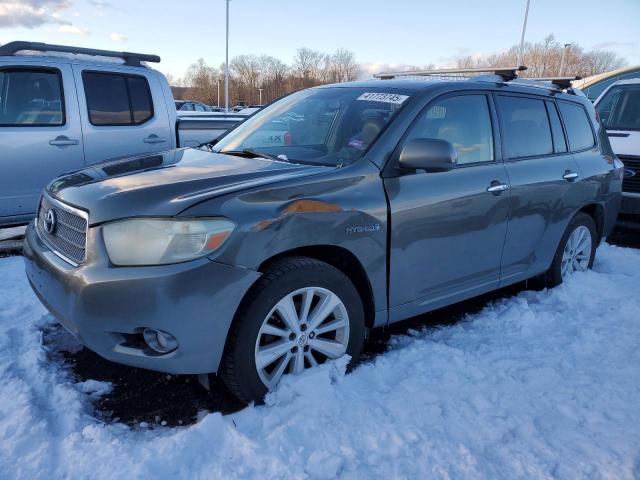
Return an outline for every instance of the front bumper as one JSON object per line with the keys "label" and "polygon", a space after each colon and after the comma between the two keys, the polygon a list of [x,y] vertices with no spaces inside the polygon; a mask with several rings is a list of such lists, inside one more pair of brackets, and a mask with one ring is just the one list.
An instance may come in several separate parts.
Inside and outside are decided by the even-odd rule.
{"label": "front bumper", "polygon": [[[247,291],[260,276],[259,272],[214,262],[206,258],[178,264],[146,267],[114,267],[109,264],[100,232],[100,227],[90,228],[87,235],[88,263],[79,267],[73,267],[54,255],[39,237],[32,222],[26,230],[24,249],[26,274],[34,291],[50,312],[87,347],[107,359],[118,363],[170,373],[183,374],[211,373],[217,371],[223,351],[228,331],[238,306]],[[138,340],[144,327],[159,329],[169,333],[177,339],[179,347],[169,354],[158,354]]]}

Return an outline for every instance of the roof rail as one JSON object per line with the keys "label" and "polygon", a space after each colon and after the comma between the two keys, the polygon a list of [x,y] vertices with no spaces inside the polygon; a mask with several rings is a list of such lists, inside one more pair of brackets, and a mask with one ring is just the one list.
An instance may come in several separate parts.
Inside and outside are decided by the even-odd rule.
{"label": "roof rail", "polygon": [[161,60],[159,56],[155,55],[144,54],[128,52],[121,52],[69,46],[47,44],[38,42],[14,41],[0,46],[0,56],[11,56],[20,51],[28,50],[44,52],[58,52],[117,58],[123,59],[126,65],[133,66],[141,66],[141,61],[159,63]]}
{"label": "roof rail", "polygon": [[500,77],[505,81],[509,81],[518,77],[517,72],[523,71],[528,68],[525,66],[508,66],[504,67],[487,67],[465,68],[442,69],[424,70],[405,71],[397,72],[385,72],[374,74],[374,78],[384,79],[383,80],[395,78],[401,76],[440,76],[452,74],[479,73],[492,73]]}

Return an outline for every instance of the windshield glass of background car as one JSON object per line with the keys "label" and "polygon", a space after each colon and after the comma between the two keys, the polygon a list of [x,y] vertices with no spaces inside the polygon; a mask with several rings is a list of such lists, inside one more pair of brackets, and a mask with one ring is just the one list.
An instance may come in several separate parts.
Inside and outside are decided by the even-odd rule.
{"label": "windshield glass of background car", "polygon": [[380,89],[344,87],[334,87],[305,90],[286,97],[261,111],[224,137],[216,146],[216,151],[229,152],[250,149],[294,162],[338,165],[354,161],[361,157],[386,125],[409,99],[408,93],[389,89]]}
{"label": "windshield glass of background car", "polygon": [[613,87],[608,91],[598,105],[597,108],[601,121],[607,129],[618,130],[640,130],[640,85],[622,85]]}

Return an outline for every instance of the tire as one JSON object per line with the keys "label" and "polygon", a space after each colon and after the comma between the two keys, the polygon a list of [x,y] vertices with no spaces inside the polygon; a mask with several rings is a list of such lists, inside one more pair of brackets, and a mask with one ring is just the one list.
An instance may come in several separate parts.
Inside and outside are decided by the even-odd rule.
{"label": "tire", "polygon": [[576,269],[572,266],[563,274],[563,260],[566,248],[571,248],[568,243],[574,232],[582,232],[586,235],[588,231],[590,241],[589,258],[582,261],[582,267],[577,270],[591,269],[595,258],[595,254],[598,243],[598,236],[596,226],[592,217],[584,213],[577,213],[569,224],[560,242],[552,263],[550,268],[541,278],[543,285],[548,288],[552,288],[561,284],[566,276],[572,274]]}
{"label": "tire", "polygon": [[[283,374],[314,366],[313,360],[320,364],[329,357],[314,348],[322,348],[325,352],[328,345],[338,357],[345,353],[351,356],[349,370],[358,362],[365,335],[364,307],[358,292],[347,276],[335,267],[315,259],[304,257],[292,257],[274,263],[247,295],[237,314],[228,336],[220,368],[220,376],[231,392],[245,403],[261,403],[265,394],[277,384],[281,377],[276,377],[279,371],[284,368]],[[279,357],[271,363],[265,363],[273,357],[263,352],[273,352],[277,346]],[[286,318],[298,320],[298,331],[287,326],[294,322],[285,322]],[[334,325],[340,326],[333,331],[321,332]],[[331,311],[325,320],[321,319],[323,312]],[[308,303],[308,318],[303,312]],[[294,310],[286,309],[286,305],[293,305]]]}

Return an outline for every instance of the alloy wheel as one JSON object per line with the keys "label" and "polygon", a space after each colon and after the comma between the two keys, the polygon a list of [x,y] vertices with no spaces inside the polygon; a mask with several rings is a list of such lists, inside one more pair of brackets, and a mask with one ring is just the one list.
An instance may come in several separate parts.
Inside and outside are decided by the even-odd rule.
{"label": "alloy wheel", "polygon": [[572,232],[568,239],[563,252],[561,266],[561,275],[563,279],[570,275],[576,271],[586,271],[590,264],[592,252],[592,239],[590,229],[583,225],[580,225]]}
{"label": "alloy wheel", "polygon": [[338,358],[345,354],[348,346],[350,325],[346,307],[339,297],[329,290],[318,287],[306,287],[292,292],[278,301],[263,321],[256,340],[255,349],[255,363],[260,379],[269,390],[273,389],[285,373],[297,373],[330,359]]}

